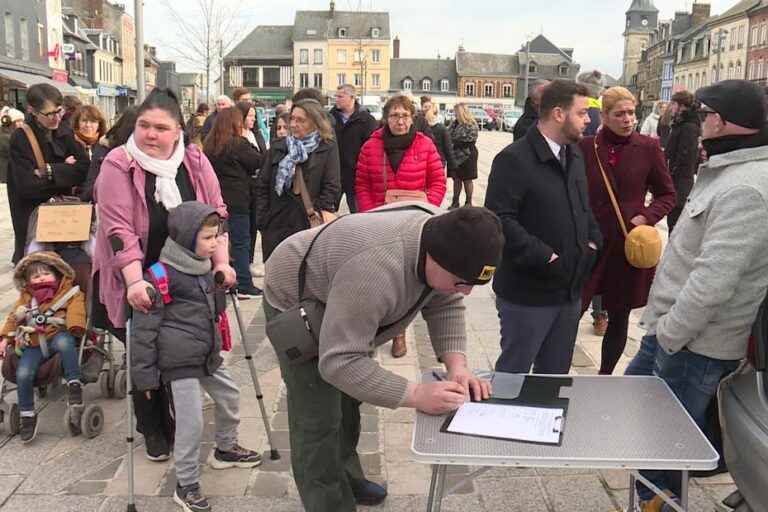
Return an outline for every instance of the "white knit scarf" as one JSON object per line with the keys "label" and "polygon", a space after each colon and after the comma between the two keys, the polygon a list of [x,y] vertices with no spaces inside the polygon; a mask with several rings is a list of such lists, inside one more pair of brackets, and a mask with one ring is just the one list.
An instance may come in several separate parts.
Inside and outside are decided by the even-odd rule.
{"label": "white knit scarf", "polygon": [[134,158],[141,168],[157,177],[155,191],[155,200],[169,210],[181,204],[182,198],[176,180],[176,176],[185,154],[185,148],[182,138],[177,142],[176,147],[169,159],[165,160],[155,158],[148,155],[138,148],[133,133],[126,143],[126,149],[129,155]]}

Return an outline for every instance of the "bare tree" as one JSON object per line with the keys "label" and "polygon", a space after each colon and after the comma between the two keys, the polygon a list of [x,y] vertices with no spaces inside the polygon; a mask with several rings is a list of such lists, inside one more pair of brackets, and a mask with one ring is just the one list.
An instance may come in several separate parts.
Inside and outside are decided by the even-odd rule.
{"label": "bare tree", "polygon": [[[189,0],[183,3],[169,0],[160,0],[170,14],[175,26],[175,34],[169,34],[169,40],[162,42],[166,47],[176,54],[180,60],[205,71],[206,101],[211,102],[211,72],[215,69],[223,70],[223,65],[216,65],[242,38],[245,34],[245,27],[243,21],[244,0]],[[223,71],[219,73],[222,92],[224,82]],[[183,10],[178,10],[181,5]]]}

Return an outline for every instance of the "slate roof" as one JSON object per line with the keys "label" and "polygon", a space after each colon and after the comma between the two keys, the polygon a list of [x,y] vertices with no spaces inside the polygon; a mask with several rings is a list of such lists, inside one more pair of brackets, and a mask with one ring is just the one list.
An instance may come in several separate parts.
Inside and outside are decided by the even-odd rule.
{"label": "slate roof", "polygon": [[390,90],[402,90],[402,81],[406,78],[411,78],[414,82],[414,89],[421,90],[421,83],[424,78],[429,78],[432,82],[432,90],[439,93],[439,82],[443,79],[448,79],[450,84],[449,91],[455,92],[457,87],[457,82],[456,61],[452,59],[391,59],[390,64]]}
{"label": "slate roof", "polygon": [[292,39],[293,31],[293,26],[267,25],[263,26],[258,26],[247,36],[232,50],[226,55],[225,59],[244,58],[275,59],[292,59],[293,53]]}
{"label": "slate roof", "polygon": [[519,68],[518,58],[516,55],[481,53],[461,51],[456,53],[456,70],[458,75],[467,76],[479,75],[482,76],[509,76],[518,74]]}
{"label": "slate roof", "polygon": [[643,12],[654,13],[659,12],[657,8],[654,5],[652,0],[633,0],[631,5],[627,12]]}
{"label": "slate roof", "polygon": [[[564,60],[571,61],[573,54],[573,48],[560,48],[543,35],[540,34],[530,42],[530,53],[537,56],[544,55],[555,55],[559,57],[559,59],[548,59],[554,64],[555,60],[558,60],[557,65]],[[517,55],[524,55],[526,51],[526,45],[523,44]],[[531,60],[540,61],[539,57]]]}
{"label": "slate roof", "polygon": [[[334,39],[338,39],[338,29],[344,27],[347,31],[346,39],[372,39],[387,40],[391,39],[389,12],[334,11],[331,18],[330,11],[297,11],[294,19],[293,36],[293,41],[306,41]],[[380,32],[378,38],[372,38],[372,28],[378,28]]]}

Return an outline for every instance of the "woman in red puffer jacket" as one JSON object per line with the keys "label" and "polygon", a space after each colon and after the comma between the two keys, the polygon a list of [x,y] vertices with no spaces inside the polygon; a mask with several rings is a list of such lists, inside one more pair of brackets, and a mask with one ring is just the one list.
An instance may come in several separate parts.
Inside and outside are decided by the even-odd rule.
{"label": "woman in red puffer jacket", "polygon": [[424,192],[423,200],[440,207],[446,191],[446,180],[441,157],[432,140],[427,136],[416,130],[413,124],[415,106],[407,96],[393,96],[384,106],[383,113],[386,123],[384,127],[375,131],[363,146],[358,157],[356,175],[356,193],[359,211],[364,212],[385,204],[386,191],[403,191]]}

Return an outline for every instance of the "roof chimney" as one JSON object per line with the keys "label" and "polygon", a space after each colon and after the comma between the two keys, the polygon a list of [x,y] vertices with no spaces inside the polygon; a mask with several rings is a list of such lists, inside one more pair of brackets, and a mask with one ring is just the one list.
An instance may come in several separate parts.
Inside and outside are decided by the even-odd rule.
{"label": "roof chimney", "polygon": [[399,36],[396,35],[393,41],[393,58],[399,59],[400,57],[400,41]]}
{"label": "roof chimney", "polygon": [[711,11],[711,5],[708,3],[694,3],[692,6],[692,26],[697,26],[701,24],[710,17]]}
{"label": "roof chimney", "polygon": [[329,18],[333,18],[335,13],[335,1],[333,0],[330,1],[329,12]]}

